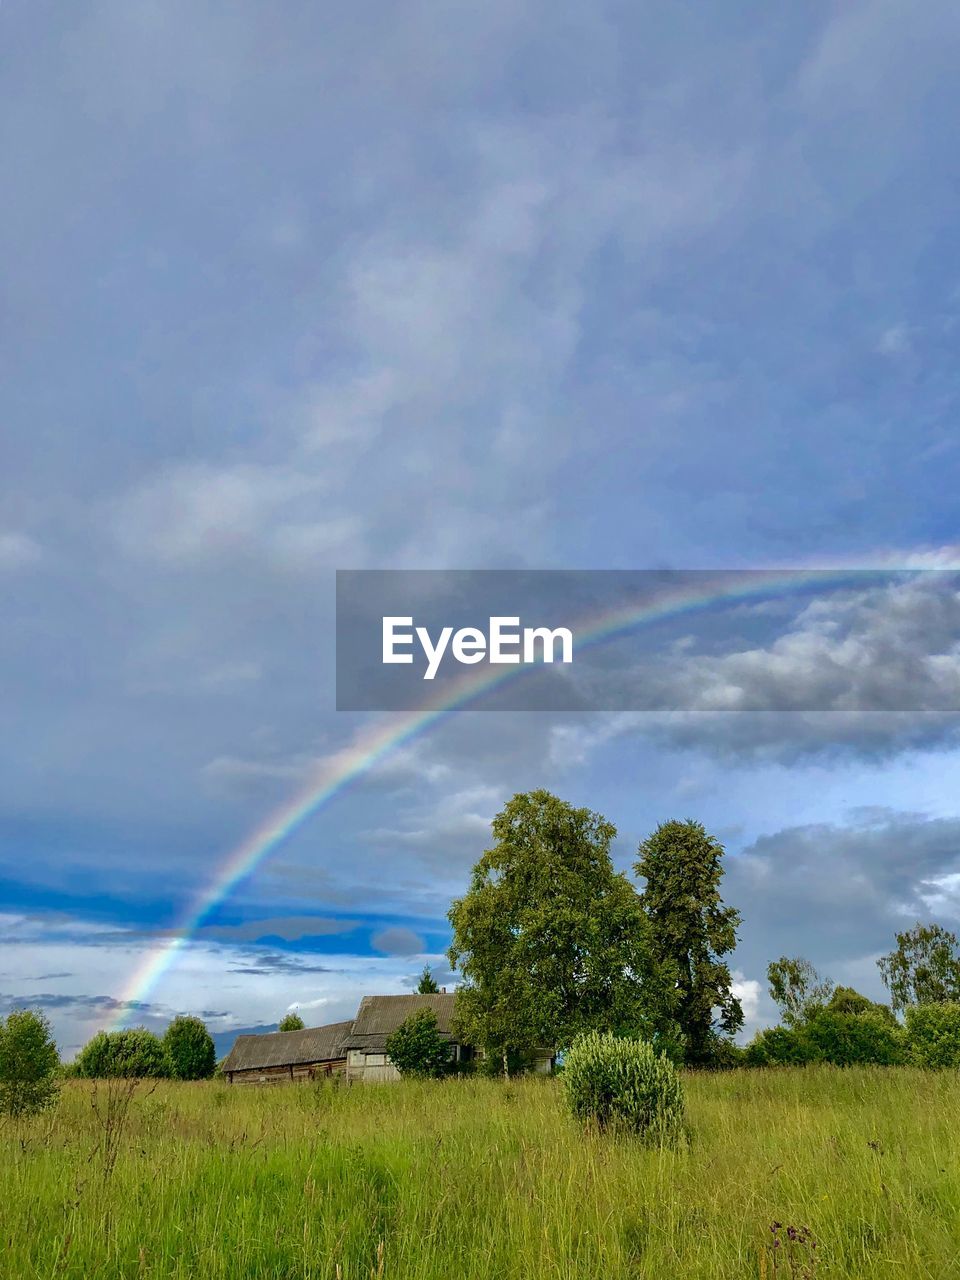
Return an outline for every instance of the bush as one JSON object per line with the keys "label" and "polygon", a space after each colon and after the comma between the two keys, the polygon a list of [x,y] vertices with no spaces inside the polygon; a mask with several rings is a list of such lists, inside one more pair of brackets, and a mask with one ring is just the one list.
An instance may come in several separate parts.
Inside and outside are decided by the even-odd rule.
{"label": "bush", "polygon": [[806,1039],[802,1029],[779,1026],[759,1031],[748,1045],[745,1054],[748,1066],[802,1065],[811,1061],[812,1046]]}
{"label": "bush", "polygon": [[960,1003],[932,1003],[909,1006],[906,1011],[906,1040],[909,1062],[924,1068],[960,1068]]}
{"label": "bush", "polygon": [[167,1075],[167,1065],[162,1042],[153,1032],[141,1027],[108,1033],[100,1032],[82,1049],[76,1060],[77,1075],[86,1078],[155,1078]]}
{"label": "bush", "polygon": [[437,1018],[432,1009],[423,1007],[410,1016],[387,1038],[385,1048],[391,1062],[402,1075],[429,1077],[441,1076],[447,1068],[450,1060],[450,1048],[439,1032]]}
{"label": "bush", "polygon": [[563,1082],[572,1112],[581,1122],[595,1122],[602,1131],[611,1125],[624,1126],[652,1143],[674,1142],[682,1136],[684,1107],[682,1086],[676,1067],[645,1040],[619,1039],[609,1033],[592,1032],[576,1038],[564,1058]]}
{"label": "bush", "polygon": [[199,1018],[181,1015],[175,1018],[168,1027],[162,1040],[167,1072],[172,1078],[182,1080],[196,1080],[212,1078],[216,1065],[216,1054],[213,1040],[203,1021]]}
{"label": "bush", "polygon": [[56,1099],[59,1087],[57,1076],[60,1064],[56,1046],[52,1038],[49,1023],[43,1014],[28,1010],[15,1010],[9,1014],[5,1022],[0,1022],[0,1110],[13,1117],[35,1114],[52,1105]]}
{"label": "bush", "polygon": [[828,1008],[819,1011],[799,1033],[810,1047],[811,1060],[827,1062],[838,1066],[861,1065],[896,1065],[905,1061],[904,1035],[901,1028],[882,1014],[873,1010],[854,1014],[838,1013]]}
{"label": "bush", "polygon": [[740,1068],[747,1064],[746,1050],[731,1039],[722,1035],[714,1034],[711,1038],[708,1051],[708,1056],[705,1065],[709,1070],[728,1070]]}

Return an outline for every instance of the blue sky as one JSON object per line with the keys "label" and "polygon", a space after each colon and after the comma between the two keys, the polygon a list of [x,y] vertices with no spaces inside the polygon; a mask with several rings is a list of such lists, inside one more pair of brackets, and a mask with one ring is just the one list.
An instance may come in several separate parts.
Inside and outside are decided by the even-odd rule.
{"label": "blue sky", "polygon": [[[336,567],[698,568],[833,563],[955,564],[960,463],[956,426],[960,259],[957,230],[960,11],[941,0],[802,5],[432,4],[60,3],[7,0],[0,10],[3,292],[0,310],[0,883],[3,887],[0,1001],[44,1004],[68,1053],[108,1018],[130,972],[236,843],[364,723],[333,710],[333,598]],[[305,826],[223,904],[139,1012],[150,1026],[181,1010],[204,1011],[218,1031],[272,1023],[292,1004],[318,1022],[348,1015],[366,990],[401,990],[445,949],[444,911],[483,848],[491,816],[514,791],[543,784],[617,822],[620,866],[658,820],[695,815],[723,837],[731,856],[726,889],[746,919],[736,963],[752,1024],[769,1014],[762,979],[769,958],[795,951],[877,996],[875,957],[918,914],[960,924],[960,764],[952,717],[925,716],[595,717],[466,712],[399,752]],[[894,600],[846,600],[846,622],[875,647],[924,643]],[[800,616],[765,673],[790,685],[824,651],[829,628]]]}

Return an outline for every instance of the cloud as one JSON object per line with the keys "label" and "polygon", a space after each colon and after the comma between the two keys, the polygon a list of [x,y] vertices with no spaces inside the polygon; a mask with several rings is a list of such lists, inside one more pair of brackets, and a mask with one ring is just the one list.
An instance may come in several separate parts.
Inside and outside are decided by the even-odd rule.
{"label": "cloud", "polygon": [[246,942],[275,937],[288,941],[301,941],[308,938],[331,936],[350,932],[358,926],[356,921],[302,915],[260,918],[233,925],[224,924],[204,925],[197,932],[198,937],[237,942]]}
{"label": "cloud", "polygon": [[421,954],[424,948],[424,942],[422,938],[408,928],[395,926],[378,931],[372,936],[371,941],[374,948],[382,953],[393,956],[409,956]]}
{"label": "cloud", "polygon": [[43,555],[40,545],[32,538],[24,533],[0,531],[0,571],[7,570],[14,571],[32,566],[42,561]]}

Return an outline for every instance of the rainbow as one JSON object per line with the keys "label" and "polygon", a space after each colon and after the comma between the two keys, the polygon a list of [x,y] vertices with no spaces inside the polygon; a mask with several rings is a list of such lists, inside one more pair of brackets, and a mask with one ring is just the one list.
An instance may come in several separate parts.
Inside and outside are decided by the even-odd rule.
{"label": "rainbow", "polygon": [[[490,671],[487,667],[445,684],[440,692],[413,711],[395,713],[361,730],[351,745],[322,760],[303,786],[224,856],[208,884],[190,904],[176,928],[157,945],[135,969],[119,1001],[112,1027],[121,1027],[154,990],[206,918],[286,840],[309,819],[395,751],[431,730],[450,716],[480,700],[488,692],[524,675],[523,666]],[[951,549],[919,556],[920,564],[893,567],[888,563],[877,567],[757,570],[706,574],[707,582],[685,587],[683,575],[676,587],[639,606],[633,602],[572,623],[576,651],[612,640],[656,622],[717,607],[770,597],[805,594],[814,588],[834,589],[847,585],[863,585],[865,578],[955,569],[958,562]]]}

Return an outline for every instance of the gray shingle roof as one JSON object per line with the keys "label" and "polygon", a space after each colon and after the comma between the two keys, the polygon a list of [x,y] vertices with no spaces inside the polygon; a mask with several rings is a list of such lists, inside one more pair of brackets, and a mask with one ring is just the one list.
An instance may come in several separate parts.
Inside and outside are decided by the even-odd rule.
{"label": "gray shingle roof", "polygon": [[456,998],[454,993],[379,996],[365,996],[361,1001],[357,1016],[343,1042],[342,1049],[365,1049],[376,1052],[383,1052],[387,1037],[420,1008],[431,1008],[437,1017],[439,1031],[445,1039],[453,1039],[452,1023]]}
{"label": "gray shingle roof", "polygon": [[256,1070],[271,1067],[305,1064],[336,1060],[343,1056],[343,1040],[353,1025],[353,1020],[312,1028],[295,1031],[239,1035],[222,1065],[222,1071]]}

